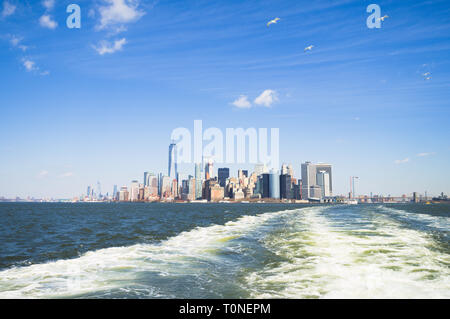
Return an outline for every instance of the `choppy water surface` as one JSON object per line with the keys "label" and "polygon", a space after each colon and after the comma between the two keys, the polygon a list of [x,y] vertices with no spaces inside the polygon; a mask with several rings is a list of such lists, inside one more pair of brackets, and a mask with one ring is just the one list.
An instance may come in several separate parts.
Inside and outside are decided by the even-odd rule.
{"label": "choppy water surface", "polygon": [[0,298],[450,298],[450,205],[397,204],[393,205],[346,205],[320,206],[269,204],[34,204],[2,203],[0,207]]}

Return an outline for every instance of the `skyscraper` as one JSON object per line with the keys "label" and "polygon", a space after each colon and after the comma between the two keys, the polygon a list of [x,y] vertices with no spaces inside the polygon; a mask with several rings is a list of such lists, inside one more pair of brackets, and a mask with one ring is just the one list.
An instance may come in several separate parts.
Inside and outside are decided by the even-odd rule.
{"label": "skyscraper", "polygon": [[327,196],[332,196],[333,192],[332,183],[332,166],[331,164],[317,163],[319,164],[315,164],[317,173],[318,172],[320,171],[324,171],[328,173],[329,177],[329,184],[328,191],[325,191],[330,194]]}
{"label": "skyscraper", "polygon": [[273,170],[269,173],[269,197],[275,199],[279,199],[280,197],[280,176],[277,171]]}
{"label": "skyscraper", "polygon": [[206,180],[214,178],[213,167],[213,161],[209,159],[205,166],[205,178]]}
{"label": "skyscraper", "polygon": [[267,173],[267,168],[265,164],[259,163],[257,164],[256,164],[254,169],[254,173],[258,176],[262,175],[263,173]]}
{"label": "skyscraper", "polygon": [[322,198],[323,197],[329,197],[331,196],[330,189],[330,178],[329,173],[323,170],[321,170],[317,172],[317,184],[321,189]]}
{"label": "skyscraper", "polygon": [[302,164],[301,165],[302,187],[301,191],[302,193],[302,197],[303,199],[307,199],[311,197],[310,188],[311,186],[315,186],[316,184],[316,169],[315,165],[310,162],[306,162]]}
{"label": "skyscraper", "polygon": [[264,198],[269,198],[270,196],[270,191],[269,193],[270,188],[269,181],[269,174],[267,173],[263,173],[260,178],[260,187],[261,197]]}
{"label": "skyscraper", "polygon": [[113,189],[113,193],[112,198],[113,200],[117,200],[118,198],[117,199],[118,195],[117,197],[118,190],[118,186],[116,185],[114,185]]}
{"label": "skyscraper", "polygon": [[226,185],[226,180],[230,177],[229,168],[218,168],[218,180],[219,184],[221,187],[225,187]]}
{"label": "skyscraper", "polygon": [[175,180],[167,176],[162,176],[161,181],[161,198],[167,198],[172,196],[172,183]]}
{"label": "skyscraper", "polygon": [[202,186],[201,167],[201,163],[196,163],[195,166],[195,199],[201,199],[202,197]]}
{"label": "skyscraper", "polygon": [[168,169],[168,176],[172,178],[172,179],[176,179],[177,177],[177,148],[175,143],[171,143],[169,146],[169,150]]}
{"label": "skyscraper", "polygon": [[[317,187],[320,188],[321,197],[327,197],[332,196],[332,168],[331,164],[313,164],[310,162],[306,162],[301,165],[302,185],[301,189],[302,199],[308,199],[312,197],[318,198],[319,191],[315,188]],[[312,195],[312,189],[315,192]]]}
{"label": "skyscraper", "polygon": [[129,197],[130,201],[138,201],[139,197],[139,182],[137,180],[133,180],[131,184],[130,193]]}
{"label": "skyscraper", "polygon": [[148,181],[149,177],[149,172],[144,172],[144,178],[143,183],[144,181],[144,187],[149,185],[149,179]]}
{"label": "skyscraper", "polygon": [[280,198],[283,199],[292,199],[292,183],[291,176],[287,174],[284,174],[280,175]]}

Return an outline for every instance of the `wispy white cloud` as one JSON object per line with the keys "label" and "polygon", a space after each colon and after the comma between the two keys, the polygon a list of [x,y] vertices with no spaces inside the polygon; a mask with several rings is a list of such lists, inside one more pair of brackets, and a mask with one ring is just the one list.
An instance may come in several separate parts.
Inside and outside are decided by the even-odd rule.
{"label": "wispy white cloud", "polygon": [[418,153],[417,156],[420,157],[425,157],[437,154],[434,152],[425,152],[423,153]]}
{"label": "wispy white cloud", "polygon": [[94,46],[94,49],[101,55],[107,54],[111,54],[117,51],[120,51],[127,42],[126,38],[123,38],[119,40],[116,40],[112,43],[111,43],[107,41],[101,41],[97,47]]}
{"label": "wispy white cloud", "polygon": [[42,15],[39,20],[41,26],[47,28],[51,29],[55,29],[57,26],[58,25],[56,21],[54,21],[52,17],[50,15],[46,14]]}
{"label": "wispy white cloud", "polygon": [[404,158],[406,159],[396,160],[393,162],[396,164],[403,164],[408,162],[411,160],[408,158]]}
{"label": "wispy white cloud", "polygon": [[42,3],[42,4],[47,10],[51,10],[53,9],[55,4],[55,0],[43,0]]}
{"label": "wispy white cloud", "polygon": [[11,15],[15,13],[16,9],[16,6],[7,1],[4,1],[3,3],[3,7],[2,14],[1,12],[2,17],[6,17]]}
{"label": "wispy white cloud", "polygon": [[23,58],[22,61],[23,65],[25,68],[27,72],[34,72],[42,76],[46,76],[50,74],[50,72],[46,70],[45,71],[41,71],[39,67],[36,65],[35,61],[32,60],[28,58]]}
{"label": "wispy white cloud", "polygon": [[254,100],[254,103],[261,106],[270,107],[272,106],[272,104],[278,101],[277,92],[273,90],[269,89],[268,89],[264,91]]}
{"label": "wispy white cloud", "polygon": [[10,42],[13,47],[16,47],[20,49],[25,52],[28,48],[28,47],[22,44],[21,43],[23,39],[23,38],[13,35],[11,35],[10,38]]}
{"label": "wispy white cloud", "polygon": [[248,97],[244,95],[241,95],[240,97],[235,100],[235,101],[231,103],[236,107],[241,108],[251,108],[252,105],[248,99]]}
{"label": "wispy white cloud", "polygon": [[41,171],[37,174],[37,178],[42,178],[46,177],[49,173],[47,170],[43,170]]}
{"label": "wispy white cloud", "polygon": [[64,173],[58,176],[60,178],[64,178],[73,177],[74,175],[74,173],[72,172],[67,172],[65,173]]}
{"label": "wispy white cloud", "polygon": [[104,29],[112,25],[124,24],[136,21],[142,17],[146,13],[139,9],[139,0],[104,0],[105,5],[99,7],[100,21],[97,29]]}
{"label": "wispy white cloud", "polygon": [[28,72],[35,71],[33,70],[38,70],[38,68],[35,63],[34,61],[27,59],[23,59],[23,61],[22,61],[25,68]]}

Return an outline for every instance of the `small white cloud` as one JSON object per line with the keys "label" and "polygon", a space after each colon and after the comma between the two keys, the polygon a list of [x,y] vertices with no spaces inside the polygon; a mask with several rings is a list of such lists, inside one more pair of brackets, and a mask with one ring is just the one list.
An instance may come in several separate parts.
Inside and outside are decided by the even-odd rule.
{"label": "small white cloud", "polygon": [[42,178],[48,175],[49,172],[45,170],[42,170],[42,171],[38,173],[37,177],[40,178]]}
{"label": "small white cloud", "polygon": [[16,35],[11,35],[10,38],[10,42],[13,47],[16,47],[20,49],[25,52],[28,48],[28,47],[22,44],[21,43],[23,39],[23,38],[15,36]]}
{"label": "small white cloud", "polygon": [[51,10],[53,9],[55,4],[55,0],[43,0],[42,3],[42,4],[47,10]]}
{"label": "small white cloud", "polygon": [[422,153],[418,153],[417,156],[419,157],[423,157],[430,156],[435,154],[435,152],[426,152]]}
{"label": "small white cloud", "polygon": [[39,20],[41,26],[47,28],[51,29],[55,29],[57,26],[58,25],[56,21],[54,21],[50,15],[46,14],[44,14]]}
{"label": "small white cloud", "polygon": [[29,72],[39,69],[36,66],[34,61],[27,59],[25,59],[22,61],[24,66],[28,72]]}
{"label": "small white cloud", "polygon": [[128,23],[136,21],[142,17],[146,13],[143,11],[138,9],[139,4],[139,0],[104,0],[105,4],[99,8],[100,20],[99,29],[103,29],[111,25],[114,25]]}
{"label": "small white cloud", "polygon": [[408,162],[411,160],[408,158],[404,158],[406,159],[398,160],[394,161],[395,164],[403,164]]}
{"label": "small white cloud", "polygon": [[17,46],[22,40],[22,38],[20,38],[14,35],[12,35],[10,39],[10,41],[13,46]]}
{"label": "small white cloud", "polygon": [[12,4],[7,1],[4,1],[3,3],[3,7],[2,14],[1,12],[2,17],[6,17],[11,15],[14,14],[15,10],[16,10],[16,6]]}
{"label": "small white cloud", "polygon": [[94,49],[101,55],[108,54],[106,53],[111,54],[117,51],[120,51],[127,42],[128,41],[124,38],[123,38],[119,40],[115,40],[113,44],[107,41],[101,41],[98,47],[96,47],[94,45]]}
{"label": "small white cloud", "polygon": [[240,96],[240,97],[233,102],[232,103],[235,107],[242,108],[250,108],[252,105],[249,101],[247,96],[243,95]]}
{"label": "small white cloud", "polygon": [[60,178],[64,178],[73,177],[74,175],[74,173],[72,172],[67,172],[58,176]]}
{"label": "small white cloud", "polygon": [[260,96],[257,97],[254,101],[254,103],[261,106],[270,107],[273,103],[278,101],[277,95],[276,91],[268,89],[263,92],[262,92]]}

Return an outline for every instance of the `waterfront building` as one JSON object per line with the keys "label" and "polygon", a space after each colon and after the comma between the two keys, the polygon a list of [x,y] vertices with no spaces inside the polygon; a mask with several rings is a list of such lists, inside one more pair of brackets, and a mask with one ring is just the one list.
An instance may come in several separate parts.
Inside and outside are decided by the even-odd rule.
{"label": "waterfront building", "polygon": [[122,186],[119,193],[119,201],[124,202],[130,201],[129,200],[129,193],[127,187],[128,186]]}
{"label": "waterfront building", "polygon": [[245,194],[242,189],[240,189],[236,190],[233,194],[233,199],[237,201],[237,200],[241,200],[245,198]]}
{"label": "waterfront building", "polygon": [[321,171],[325,171],[328,174],[329,178],[329,184],[325,191],[328,195],[323,195],[326,196],[332,196],[333,192],[332,181],[332,166],[331,164],[319,163],[317,164],[315,164],[316,170],[317,172]]}
{"label": "waterfront building", "polygon": [[208,200],[209,201],[218,201],[223,199],[224,197],[224,188],[220,186],[217,180],[215,179],[210,179],[205,181],[205,193],[204,198]]}
{"label": "waterfront building", "polygon": [[138,201],[139,197],[139,182],[137,180],[133,180],[131,183],[130,192],[130,201]]}
{"label": "waterfront building", "polygon": [[323,198],[322,193],[322,189],[321,187],[317,185],[312,185],[314,186],[310,186],[310,195],[309,199],[318,200],[322,200]]}
{"label": "waterfront building", "polygon": [[210,187],[209,196],[208,200],[211,201],[219,201],[224,199],[224,189],[225,188],[221,187],[218,183]]}
{"label": "waterfront building", "polygon": [[413,192],[413,200],[411,200],[415,203],[421,202],[420,201],[420,199],[417,192]]}
{"label": "waterfront building", "polygon": [[316,176],[317,181],[317,185],[321,188],[321,193],[323,197],[329,197],[331,196],[330,189],[330,177],[328,172],[324,170],[321,170],[317,172],[317,178]]}

